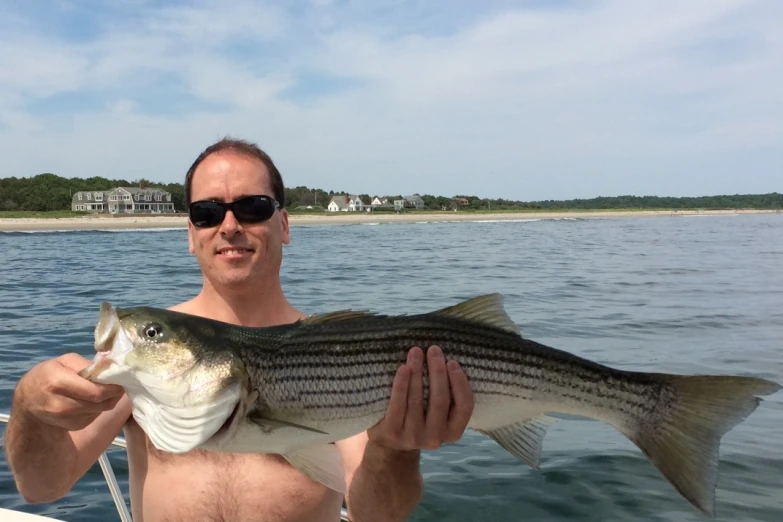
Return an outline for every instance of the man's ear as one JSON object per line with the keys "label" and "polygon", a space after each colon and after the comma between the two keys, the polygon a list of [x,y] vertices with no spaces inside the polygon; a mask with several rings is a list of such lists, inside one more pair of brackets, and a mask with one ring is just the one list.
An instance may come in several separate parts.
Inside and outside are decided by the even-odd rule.
{"label": "man's ear", "polygon": [[195,232],[193,225],[188,218],[187,226],[188,224],[188,250],[190,254],[195,254],[195,247],[193,237],[193,235]]}
{"label": "man's ear", "polygon": [[281,221],[281,236],[283,244],[290,244],[290,233],[288,215],[286,209],[280,209]]}

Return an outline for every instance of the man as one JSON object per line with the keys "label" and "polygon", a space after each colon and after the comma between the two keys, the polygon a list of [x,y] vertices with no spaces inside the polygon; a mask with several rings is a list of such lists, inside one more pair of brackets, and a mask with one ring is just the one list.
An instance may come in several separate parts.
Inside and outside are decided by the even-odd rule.
{"label": "man", "polygon": [[[90,361],[72,353],[38,364],[20,380],[15,391],[10,422],[5,437],[6,456],[20,492],[29,503],[50,502],[65,495],[123,429],[128,445],[130,495],[134,522],[209,520],[214,521],[337,521],[343,497],[306,477],[277,455],[212,453],[198,450],[181,456],[157,451],[132,417],[130,400],[118,386],[94,384],[76,375]],[[203,273],[203,286],[198,296],[171,309],[246,326],[266,326],[293,322],[305,315],[286,301],[279,278],[283,247],[290,240],[282,177],[270,158],[253,144],[226,138],[207,148],[188,170],[185,183],[186,203],[205,201],[235,202],[247,196],[266,195],[279,204],[260,198],[245,200],[225,213],[202,204],[195,227],[193,213],[188,224],[189,251],[195,255]],[[423,487],[419,467],[419,450],[458,440],[466,427],[475,404],[469,383],[456,361],[446,362],[438,346],[426,351],[431,396],[425,412],[422,397],[423,350],[414,346],[395,378],[391,401],[383,421],[364,433],[338,443],[346,473],[346,502],[351,520],[393,521],[406,519],[420,500]]]}

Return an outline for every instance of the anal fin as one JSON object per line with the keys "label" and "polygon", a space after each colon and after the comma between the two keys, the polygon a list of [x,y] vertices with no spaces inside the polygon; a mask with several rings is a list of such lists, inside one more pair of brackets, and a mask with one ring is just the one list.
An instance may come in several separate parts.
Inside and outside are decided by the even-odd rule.
{"label": "anal fin", "polygon": [[523,421],[490,430],[476,430],[491,438],[507,451],[528,464],[532,468],[538,471],[543,442],[547,429],[559,419],[545,415],[540,415]]}
{"label": "anal fin", "polygon": [[302,448],[294,452],[282,455],[292,466],[314,481],[318,482],[331,489],[345,495],[346,489],[344,469],[340,452],[334,444],[321,444]]}

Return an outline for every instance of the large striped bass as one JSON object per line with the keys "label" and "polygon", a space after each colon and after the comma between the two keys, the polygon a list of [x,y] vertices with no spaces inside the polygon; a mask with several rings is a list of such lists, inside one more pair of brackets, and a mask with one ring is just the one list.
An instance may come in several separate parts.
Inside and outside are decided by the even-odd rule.
{"label": "large striped bass", "polygon": [[426,314],[390,316],[348,310],[310,316],[292,324],[260,328],[243,327],[167,310],[147,307],[115,308],[104,302],[95,331],[96,357],[80,374],[95,382],[123,385],[133,404],[133,415],[157,449],[179,454],[196,449],[280,454],[308,477],[344,494],[345,484],[340,456],[332,442],[358,434],[381,421],[389,402],[394,376],[412,346],[440,345],[446,358],[458,361],[469,378],[476,403],[469,427],[495,440],[500,446],[532,467],[537,469],[546,429],[555,419],[546,413],[576,414],[608,423],[631,440],[689,502],[705,513],[714,516],[714,494],[718,471],[719,447],[722,436],[752,413],[761,401],[757,396],[778,392],[780,384],[747,376],[692,376],[626,371],[608,367],[522,337],[517,327],[505,312],[499,295],[492,293]]}

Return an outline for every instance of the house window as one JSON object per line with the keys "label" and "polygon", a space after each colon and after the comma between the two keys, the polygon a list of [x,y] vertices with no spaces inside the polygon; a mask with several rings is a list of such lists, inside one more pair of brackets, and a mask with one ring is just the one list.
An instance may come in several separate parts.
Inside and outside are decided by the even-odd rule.
{"label": "house window", "polygon": [[83,198],[83,197],[82,193],[78,193],[78,199],[80,202]]}
{"label": "house window", "polygon": [[86,196],[86,197],[88,201],[91,200],[91,193],[87,193]]}

